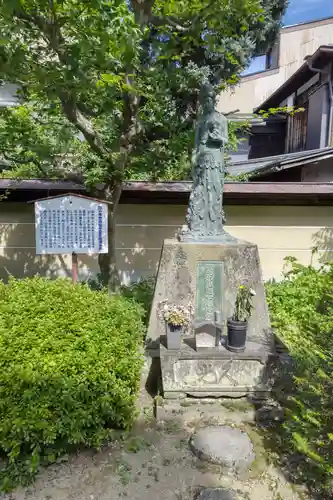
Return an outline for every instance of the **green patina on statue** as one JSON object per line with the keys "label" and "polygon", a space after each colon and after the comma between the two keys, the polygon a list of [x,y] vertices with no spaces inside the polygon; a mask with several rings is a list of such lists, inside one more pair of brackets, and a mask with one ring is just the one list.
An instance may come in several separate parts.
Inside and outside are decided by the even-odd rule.
{"label": "green patina on statue", "polygon": [[220,241],[230,236],[223,230],[224,216],[222,205],[224,182],[224,146],[228,140],[228,129],[227,118],[215,109],[216,95],[212,85],[204,84],[200,93],[201,112],[197,123],[194,149],[192,157],[193,169],[193,182],[186,219],[188,229],[180,235],[179,240],[184,241]]}

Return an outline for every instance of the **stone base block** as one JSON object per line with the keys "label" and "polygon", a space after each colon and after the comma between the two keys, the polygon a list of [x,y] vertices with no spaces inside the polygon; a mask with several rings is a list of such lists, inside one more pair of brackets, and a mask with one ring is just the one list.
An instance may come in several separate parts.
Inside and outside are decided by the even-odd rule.
{"label": "stone base block", "polygon": [[163,393],[164,399],[182,399],[188,396],[197,397],[243,397],[249,395],[258,399],[265,399],[269,397],[273,381],[273,370],[275,358],[274,354],[261,345],[250,342],[243,353],[233,353],[226,350],[223,346],[198,352],[186,344],[178,351],[169,351],[161,344],[160,353]]}
{"label": "stone base block", "polygon": [[253,311],[248,325],[247,340],[273,344],[272,336],[257,246],[251,243],[229,238],[219,242],[211,243],[198,243],[180,242],[174,239],[164,241],[157,277],[147,336],[152,341],[157,340],[165,334],[165,323],[158,313],[161,301],[167,301],[173,304],[187,306],[192,303],[195,311],[194,321],[185,333],[185,337],[193,337],[195,333],[195,326],[198,321],[213,322],[216,311],[221,317],[221,336],[226,335],[227,325],[227,319],[234,313],[235,301],[239,285],[245,283],[255,290],[256,295],[253,299]]}
{"label": "stone base block", "polygon": [[229,397],[213,398],[198,398],[193,396],[182,399],[164,399],[160,397],[154,399],[154,416],[158,422],[179,421],[181,426],[193,428],[193,423],[205,425],[225,425],[231,421],[237,426],[244,423],[265,422],[281,422],[284,418],[284,410],[282,406],[273,399],[254,399],[250,396],[233,399]]}

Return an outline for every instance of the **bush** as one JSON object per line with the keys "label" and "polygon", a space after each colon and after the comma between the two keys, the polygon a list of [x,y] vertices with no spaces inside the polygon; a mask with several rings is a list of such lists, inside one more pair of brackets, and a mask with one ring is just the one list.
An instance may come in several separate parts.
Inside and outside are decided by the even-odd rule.
{"label": "bush", "polygon": [[294,383],[293,392],[284,402],[286,406],[286,417],[282,430],[281,441],[302,458],[297,461],[297,475],[306,479],[313,490],[320,490],[322,499],[325,493],[330,496],[333,467],[333,353],[333,263],[325,265],[317,269],[311,266],[302,266],[290,257],[291,270],[286,272],[284,282],[267,284],[266,289],[273,327],[289,349],[295,362]]}
{"label": "bush", "polygon": [[[156,278],[154,277],[140,278],[138,281],[134,282],[129,285],[122,285],[120,290],[120,294],[127,298],[132,299],[143,307],[144,313],[143,320],[146,326],[148,326],[150,311],[153,299]],[[93,280],[92,278],[87,281],[88,286],[93,290],[102,291],[107,289],[107,285],[104,281],[100,272]]]}
{"label": "bush", "polygon": [[99,446],[110,434],[110,429],[127,428],[132,424],[135,413],[135,401],[138,388],[142,358],[139,352],[143,334],[142,311],[140,307],[122,297],[110,297],[105,293],[92,291],[86,286],[74,285],[68,280],[60,279],[53,281],[37,277],[19,281],[11,278],[7,286],[0,282],[0,448],[7,461],[7,470],[2,472],[4,488],[9,489],[17,480],[22,483],[37,471],[41,463],[53,462],[64,452],[80,445]]}
{"label": "bush", "polygon": [[121,286],[121,293],[124,297],[132,299],[143,307],[144,313],[143,320],[146,326],[148,326],[150,312],[154,294],[155,285],[156,277],[150,277],[145,279],[140,279],[136,282],[133,283],[128,286]]}
{"label": "bush", "polygon": [[102,273],[97,273],[96,277],[91,277],[84,283],[88,285],[91,290],[98,291],[103,291],[107,290],[108,285],[106,280],[103,278]]}

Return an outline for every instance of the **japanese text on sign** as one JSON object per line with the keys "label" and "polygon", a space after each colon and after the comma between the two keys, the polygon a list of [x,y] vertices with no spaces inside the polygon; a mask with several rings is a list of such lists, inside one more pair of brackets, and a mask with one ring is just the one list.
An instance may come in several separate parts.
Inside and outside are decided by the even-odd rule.
{"label": "japanese text on sign", "polygon": [[84,254],[103,253],[107,253],[108,249],[107,240],[107,208],[106,204],[86,198],[75,196],[64,196],[42,200],[35,202],[36,232],[36,254],[45,254],[70,253],[74,252]]}

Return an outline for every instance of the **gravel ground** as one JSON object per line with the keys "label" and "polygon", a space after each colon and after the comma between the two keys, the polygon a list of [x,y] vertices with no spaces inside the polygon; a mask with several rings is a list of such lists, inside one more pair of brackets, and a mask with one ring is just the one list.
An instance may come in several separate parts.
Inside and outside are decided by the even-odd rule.
{"label": "gravel ground", "polygon": [[194,500],[203,488],[216,487],[230,489],[235,492],[235,498],[241,500],[303,500],[309,497],[304,493],[299,493],[269,461],[258,440],[253,440],[254,434],[250,434],[256,453],[256,459],[250,470],[240,476],[213,465],[201,461],[191,453],[188,443],[193,431],[207,424],[238,422],[243,419],[239,413],[228,410],[220,412],[218,420],[214,417],[207,423],[207,413],[203,412],[198,413],[191,408],[180,420],[177,415],[171,420],[157,423],[148,417],[127,436],[98,452],[86,451],[70,457],[67,462],[49,467],[41,472],[33,485],[26,489],[19,489],[10,494],[2,495],[2,500],[115,500],[127,497],[132,500]]}

